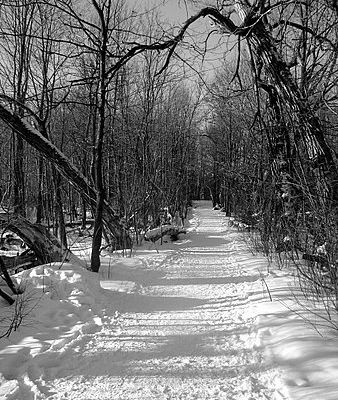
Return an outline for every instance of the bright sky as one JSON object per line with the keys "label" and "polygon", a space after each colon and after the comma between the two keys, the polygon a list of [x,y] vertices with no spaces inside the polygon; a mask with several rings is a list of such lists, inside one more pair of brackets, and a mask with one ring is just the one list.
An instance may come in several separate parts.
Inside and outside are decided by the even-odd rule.
{"label": "bright sky", "polygon": [[[190,38],[186,37],[186,41],[189,48],[198,42],[201,51],[204,51],[205,45],[208,50],[204,56],[203,64],[201,67],[202,56],[198,56],[196,52],[191,52],[185,51],[184,54],[187,54],[186,59],[189,64],[186,66],[192,75],[196,75],[189,66],[194,67],[198,72],[204,71],[204,75],[206,79],[211,80],[215,70],[221,68],[224,64],[224,59],[225,53],[227,62],[231,62],[235,57],[235,43],[234,38],[230,38],[226,36],[215,33],[210,36],[206,46],[205,41],[209,33],[214,29],[211,25],[209,18],[197,20],[189,30]],[[171,26],[177,27],[178,30],[189,17],[197,13],[199,9],[188,4],[188,10],[183,0],[127,0],[137,8],[141,9],[150,8],[155,8],[161,16]]]}
{"label": "bright sky", "polygon": [[[185,6],[183,0],[145,0],[147,1],[141,0],[128,0],[129,3],[134,4],[137,8],[142,9],[140,8],[146,9],[157,8],[159,12],[167,17],[168,21],[174,24],[180,23],[184,22],[187,18],[187,11]],[[189,8],[188,12],[193,12]]]}

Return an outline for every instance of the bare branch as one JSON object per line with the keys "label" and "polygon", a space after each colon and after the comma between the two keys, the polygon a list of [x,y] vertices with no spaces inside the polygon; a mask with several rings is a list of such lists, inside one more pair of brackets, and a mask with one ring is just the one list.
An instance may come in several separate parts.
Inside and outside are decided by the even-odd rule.
{"label": "bare branch", "polygon": [[177,46],[183,39],[188,28],[199,19],[208,16],[214,19],[224,28],[230,33],[235,34],[243,34],[243,29],[234,24],[231,19],[219,12],[216,8],[210,7],[204,8],[198,13],[188,19],[175,37],[167,41],[161,43],[143,44],[139,44],[130,49],[119,61],[108,69],[107,75],[111,79],[119,69],[135,56],[145,51],[150,50],[154,51],[155,50],[159,51],[169,49],[165,64],[158,73],[159,74],[163,72],[167,67],[172,56]]}
{"label": "bare branch", "polygon": [[308,26],[302,25],[292,21],[281,20],[277,22],[272,26],[272,30],[279,26],[283,25],[286,26],[290,26],[306,32],[310,34],[317,40],[321,43],[325,42],[329,44],[334,50],[338,50],[338,46],[334,44],[331,40],[326,37],[316,33],[310,28]]}

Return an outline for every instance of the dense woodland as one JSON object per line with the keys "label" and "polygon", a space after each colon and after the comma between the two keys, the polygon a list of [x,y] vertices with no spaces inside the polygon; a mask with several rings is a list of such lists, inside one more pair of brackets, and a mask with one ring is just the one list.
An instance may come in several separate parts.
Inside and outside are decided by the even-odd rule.
{"label": "dense woodland", "polygon": [[[111,251],[131,247],[141,242],[146,232],[160,225],[164,208],[183,222],[192,199],[209,198],[235,220],[236,227],[247,231],[258,250],[292,260],[306,294],[311,293],[324,300],[328,309],[338,309],[337,243],[338,205],[337,121],[338,105],[338,3],[334,0],[274,0],[176,1],[179,6],[186,9],[189,16],[182,24],[169,24],[161,11],[162,1],[154,2],[155,7],[136,8],[122,0],[6,0],[0,4],[0,120],[1,134],[0,187],[2,234],[8,229],[18,232],[29,223],[58,237],[62,248],[68,248],[68,228],[76,226],[92,236],[91,269],[96,272],[100,267],[100,248],[109,244]],[[220,61],[214,73],[202,73],[203,60],[212,39]],[[194,26],[206,20],[211,21],[204,34],[194,34]]]}

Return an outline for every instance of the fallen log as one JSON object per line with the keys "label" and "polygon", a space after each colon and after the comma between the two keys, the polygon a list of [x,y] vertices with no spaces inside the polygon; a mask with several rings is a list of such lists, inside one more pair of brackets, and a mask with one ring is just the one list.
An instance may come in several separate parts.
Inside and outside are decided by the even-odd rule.
{"label": "fallen log", "polygon": [[166,235],[170,236],[174,241],[178,239],[178,235],[182,233],[186,234],[186,230],[182,228],[177,226],[167,225],[163,225],[161,226],[148,231],[144,236],[145,240],[148,241],[155,242],[161,238]]}
{"label": "fallen log", "polygon": [[61,244],[55,236],[50,233],[46,227],[40,224],[34,224],[23,217],[18,215],[16,216],[11,216],[9,220],[0,217],[5,224],[7,230],[9,230],[19,236],[34,253],[39,262],[43,264],[62,260],[66,249],[62,248]]}
{"label": "fallen log", "polygon": [[[67,227],[73,228],[74,227],[78,227],[83,225],[83,221],[76,221],[78,220],[71,222],[66,222],[65,225]],[[86,221],[86,225],[94,226],[94,219],[90,218],[92,219],[87,218]]]}
{"label": "fallen log", "polygon": [[7,271],[12,274],[17,273],[24,269],[29,269],[39,265],[39,261],[37,259],[36,255],[30,249],[26,251],[17,256],[12,257],[8,256],[1,256],[0,259],[0,265],[2,261]]}
{"label": "fallen log", "polygon": [[[57,238],[44,226],[40,224],[34,224],[22,216],[4,216],[0,215],[0,222],[6,231],[11,231],[21,238],[27,246],[34,254],[37,261],[36,265],[63,261],[68,262],[75,261],[81,264],[83,263],[77,257],[61,244]],[[34,262],[28,252],[24,252],[21,256],[15,257],[13,257],[13,261],[8,260],[9,257],[5,257],[5,262],[14,264],[16,261],[25,262]]]}

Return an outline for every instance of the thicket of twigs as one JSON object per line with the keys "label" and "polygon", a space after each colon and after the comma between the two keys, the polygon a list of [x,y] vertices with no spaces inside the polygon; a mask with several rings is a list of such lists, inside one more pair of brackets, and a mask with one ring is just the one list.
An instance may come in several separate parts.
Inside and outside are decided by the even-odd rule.
{"label": "thicket of twigs", "polygon": [[[329,316],[338,309],[338,167],[336,150],[338,146],[337,111],[337,28],[338,12],[334,2],[318,1],[280,3],[260,21],[253,24],[247,40],[248,51],[234,67],[219,74],[215,80],[213,89],[208,98],[215,116],[207,131],[206,143],[209,147],[209,154],[206,158],[211,180],[210,189],[214,203],[222,204],[225,212],[236,217],[234,224],[241,230],[248,231],[252,245],[272,258],[277,257],[281,266],[290,265],[296,270],[304,295],[323,304]],[[250,8],[246,8],[244,22],[250,18]],[[265,31],[266,37],[260,36]]]}

